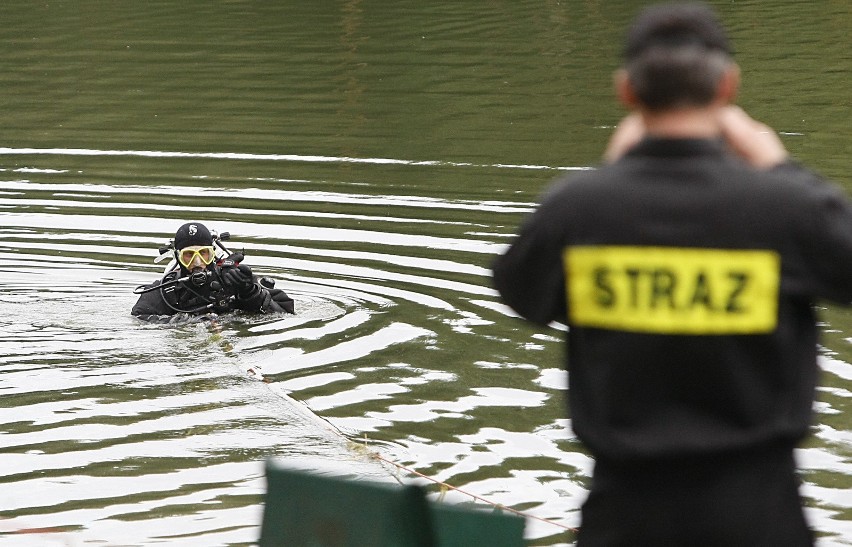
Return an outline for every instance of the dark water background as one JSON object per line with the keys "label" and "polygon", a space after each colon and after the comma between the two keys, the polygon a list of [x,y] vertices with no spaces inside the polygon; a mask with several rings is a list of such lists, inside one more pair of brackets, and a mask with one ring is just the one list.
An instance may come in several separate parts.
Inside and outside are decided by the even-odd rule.
{"label": "dark water background", "polygon": [[[193,2],[6,2],[0,12],[0,470],[0,545],[250,545],[258,538],[265,458],[379,480],[417,480],[369,456],[371,452],[469,492],[527,513],[530,545],[569,545],[592,463],[572,434],[566,411],[560,330],[533,328],[511,317],[490,288],[488,267],[551,179],[595,164],[623,111],[612,101],[611,82],[623,29],[641,2],[601,1]],[[844,0],[714,2],[730,30],[744,74],[740,104],[778,130],[795,156],[852,191],[850,92],[852,7]],[[258,273],[273,277],[298,303],[297,317],[225,317],[215,325],[150,326],[130,318],[134,287],[158,277],[163,267],[152,260],[184,220],[198,220],[230,234]],[[852,312],[827,308],[821,365],[824,369],[813,436],[798,452],[810,520],[824,545],[852,545],[852,364]],[[466,494],[449,493],[446,501],[471,502]]]}

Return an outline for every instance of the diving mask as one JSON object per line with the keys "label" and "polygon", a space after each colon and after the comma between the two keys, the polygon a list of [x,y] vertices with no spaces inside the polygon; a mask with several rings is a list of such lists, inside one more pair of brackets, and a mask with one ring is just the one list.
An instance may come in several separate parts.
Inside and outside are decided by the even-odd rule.
{"label": "diving mask", "polygon": [[208,265],[215,259],[215,252],[213,246],[191,246],[180,250],[178,253],[178,259],[181,265],[188,269],[194,261],[196,256],[199,258],[204,265]]}

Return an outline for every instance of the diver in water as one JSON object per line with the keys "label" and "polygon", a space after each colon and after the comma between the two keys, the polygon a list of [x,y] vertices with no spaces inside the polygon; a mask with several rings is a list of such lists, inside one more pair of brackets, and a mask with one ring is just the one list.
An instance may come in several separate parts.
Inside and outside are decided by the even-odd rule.
{"label": "diver in water", "polygon": [[[179,314],[199,316],[212,313],[219,314],[238,310],[261,313],[294,313],[294,302],[284,291],[274,288],[274,281],[268,278],[257,279],[249,266],[241,263],[244,256],[238,253],[231,253],[222,242],[228,236],[215,234],[202,224],[197,222],[183,224],[177,231],[172,244],[161,249],[161,254],[172,253],[176,262],[162,278],[149,285],[138,286],[134,292],[141,295],[131,311],[131,315],[150,321],[169,321]],[[221,254],[217,258],[217,247]]]}

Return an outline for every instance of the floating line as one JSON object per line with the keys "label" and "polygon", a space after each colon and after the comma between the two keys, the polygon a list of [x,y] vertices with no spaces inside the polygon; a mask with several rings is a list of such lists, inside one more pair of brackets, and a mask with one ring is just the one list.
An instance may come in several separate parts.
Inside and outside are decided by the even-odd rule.
{"label": "floating line", "polygon": [[369,456],[411,474],[439,485],[444,490],[452,490],[472,498],[478,501],[492,506],[496,509],[509,512],[525,518],[536,520],[545,523],[550,524],[575,533],[579,532],[579,528],[573,528],[548,519],[517,510],[500,503],[494,502],[475,494],[463,490],[395,462],[384,457],[377,452],[370,450],[366,445],[366,436],[364,446]]}

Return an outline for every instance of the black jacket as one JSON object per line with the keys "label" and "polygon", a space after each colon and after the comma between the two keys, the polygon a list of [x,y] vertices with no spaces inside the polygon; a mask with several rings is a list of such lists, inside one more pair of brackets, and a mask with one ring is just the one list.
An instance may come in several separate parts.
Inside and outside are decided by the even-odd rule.
{"label": "black jacket", "polygon": [[839,189],[791,162],[767,171],[756,171],[728,153],[719,141],[647,139],[614,164],[556,183],[523,226],[517,240],[494,263],[494,284],[506,302],[523,317],[543,325],[555,320],[568,324],[569,405],[574,430],[596,457],[619,461],[753,449],[780,443],[792,446],[808,432],[817,375],[817,329],[813,304],[819,298],[846,304],[852,301],[852,207]]}
{"label": "black jacket", "polygon": [[[294,313],[294,301],[281,289],[269,289],[261,285],[254,276],[252,289],[242,295],[232,290],[221,280],[221,268],[212,263],[203,276],[196,278],[195,282],[187,277],[187,273],[179,269],[168,273],[161,279],[144,287],[143,291],[130,313],[142,319],[157,321],[179,313],[198,315],[210,313],[226,313],[236,310],[263,313]],[[180,278],[184,281],[173,283]]]}

